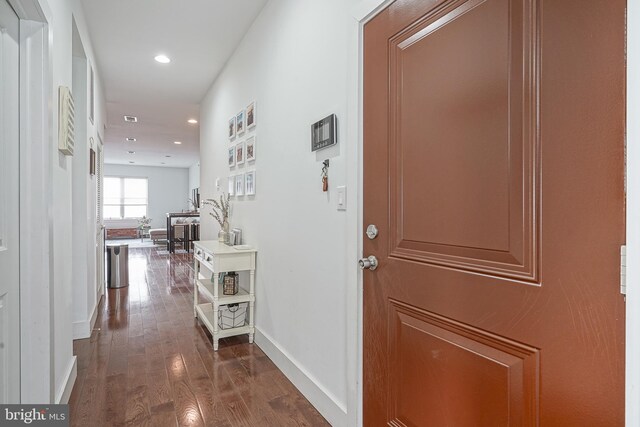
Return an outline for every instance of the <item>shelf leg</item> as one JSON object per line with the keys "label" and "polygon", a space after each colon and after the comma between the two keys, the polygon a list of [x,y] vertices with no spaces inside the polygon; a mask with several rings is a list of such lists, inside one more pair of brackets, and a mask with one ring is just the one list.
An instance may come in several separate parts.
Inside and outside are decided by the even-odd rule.
{"label": "shelf leg", "polygon": [[218,297],[218,292],[219,272],[215,271],[213,276],[214,282],[213,286],[214,292],[214,300],[212,304],[214,316],[213,317],[213,332],[212,330],[214,352],[218,350],[218,333],[219,329],[218,322],[218,314],[219,310]]}
{"label": "shelf leg", "polygon": [[198,287],[196,281],[198,280],[199,272],[199,262],[194,256],[194,282],[193,284],[194,288],[193,293],[194,291],[194,303],[193,308],[194,314],[194,318],[197,318],[197,314],[196,307],[198,303]]}
{"label": "shelf leg", "polygon": [[250,291],[251,299],[249,305],[249,324],[251,332],[249,334],[249,343],[254,343],[254,329],[255,317],[254,313],[255,299],[255,270],[250,270],[249,274],[250,278]]}

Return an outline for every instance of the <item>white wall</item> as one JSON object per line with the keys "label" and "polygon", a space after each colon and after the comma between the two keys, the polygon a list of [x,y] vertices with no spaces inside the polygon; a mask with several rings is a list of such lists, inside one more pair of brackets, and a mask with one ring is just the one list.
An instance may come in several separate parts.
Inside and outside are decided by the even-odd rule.
{"label": "white wall", "polygon": [[[224,70],[211,87],[201,106],[201,193],[204,198],[216,197],[215,181],[220,178],[221,190],[226,190],[227,175],[256,169],[256,197],[233,198],[232,227],[243,228],[245,242],[258,247],[256,322],[258,343],[333,425],[346,425],[349,394],[355,385],[349,374],[349,353],[355,358],[356,339],[349,332],[351,318],[355,322],[355,306],[346,306],[356,282],[349,280],[355,261],[347,250],[356,236],[348,217],[357,206],[349,202],[350,213],[337,211],[335,187],[346,183],[350,168],[357,169],[357,158],[346,155],[357,139],[347,140],[349,77],[353,63],[349,56],[355,24],[350,12],[355,0],[272,0],[267,4]],[[237,167],[230,172],[227,162],[227,120],[253,100],[257,101],[257,127],[254,132],[257,143],[255,164]],[[310,152],[310,124],[332,113],[338,116],[338,146],[314,153]],[[329,172],[329,193],[323,193],[320,176],[322,161],[328,157],[331,161]],[[203,239],[213,239],[219,229],[213,221],[203,219]]]}
{"label": "white wall", "polygon": [[191,194],[191,190],[195,189],[200,187],[200,163],[196,163],[189,168],[189,194]]}
{"label": "white wall", "polygon": [[[144,177],[148,178],[148,217],[152,219],[151,228],[166,228],[166,212],[180,212],[188,208],[190,195],[189,182],[189,168],[155,167],[128,165],[104,164],[104,176],[111,176]],[[137,225],[137,221],[105,221],[105,225],[109,228],[123,226],[128,227]]]}
{"label": "white wall", "polygon": [[73,158],[64,156],[57,151],[58,119],[58,87],[62,85],[72,88],[72,19],[75,17],[80,37],[84,46],[87,58],[94,65],[95,81],[95,125],[87,121],[85,138],[92,136],[97,140],[97,133],[102,131],[106,119],[104,98],[99,72],[87,30],[80,0],[38,0],[42,10],[46,11],[49,18],[51,69],[51,146],[52,181],[51,249],[49,262],[51,270],[51,308],[52,352],[50,361],[43,360],[41,363],[51,362],[51,401],[59,401],[68,390],[69,380],[73,378],[73,373],[75,361],[72,344],[73,330],[73,287],[72,282],[73,254],[75,250],[86,251],[86,247],[76,248],[69,237],[72,233],[72,226],[95,227],[95,221],[84,216],[75,219],[72,212]]}
{"label": "white wall", "polygon": [[640,109],[640,1],[628,1],[627,22],[627,156],[628,160],[627,181],[627,290],[626,330],[627,336],[626,356],[627,366],[626,389],[626,426],[640,426],[640,335],[638,325],[640,325],[640,171]]}

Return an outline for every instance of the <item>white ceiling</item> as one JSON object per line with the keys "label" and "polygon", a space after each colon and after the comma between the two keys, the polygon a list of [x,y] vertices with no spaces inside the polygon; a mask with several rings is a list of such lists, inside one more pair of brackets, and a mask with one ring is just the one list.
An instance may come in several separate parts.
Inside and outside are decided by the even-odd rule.
{"label": "white ceiling", "polygon": [[[132,161],[139,165],[178,167],[189,167],[199,161],[199,127],[186,122],[191,118],[199,119],[199,105],[206,92],[264,5],[267,0],[124,0],[83,0],[82,4],[106,95],[107,105],[107,130],[105,134],[105,163],[128,164]],[[158,64],[153,57],[162,53],[172,59],[170,64]],[[124,123],[123,115],[138,116],[138,124]],[[136,143],[125,142],[126,137],[138,138]],[[173,141],[181,141],[183,145],[175,145]],[[133,155],[126,152],[130,150],[135,151]]]}

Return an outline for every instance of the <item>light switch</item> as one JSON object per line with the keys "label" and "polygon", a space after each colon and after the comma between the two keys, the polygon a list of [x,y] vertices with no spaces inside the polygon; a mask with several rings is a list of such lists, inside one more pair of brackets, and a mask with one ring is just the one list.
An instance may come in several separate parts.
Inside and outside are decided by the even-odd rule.
{"label": "light switch", "polygon": [[215,181],[216,189],[219,193],[220,190],[220,179],[218,176]]}
{"label": "light switch", "polygon": [[345,211],[347,207],[347,195],[346,186],[338,186],[337,189],[337,210],[341,211]]}

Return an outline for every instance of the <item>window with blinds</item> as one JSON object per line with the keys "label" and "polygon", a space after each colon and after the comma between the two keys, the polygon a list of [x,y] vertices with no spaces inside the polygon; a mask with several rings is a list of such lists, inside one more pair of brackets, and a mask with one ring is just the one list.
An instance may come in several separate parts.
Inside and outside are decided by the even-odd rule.
{"label": "window with blinds", "polygon": [[148,178],[137,178],[108,176],[104,178],[104,200],[103,215],[104,219],[119,219],[140,218],[147,215],[148,199]]}

